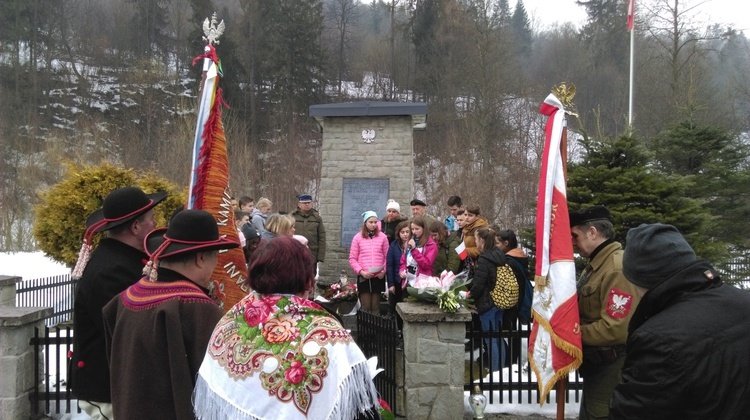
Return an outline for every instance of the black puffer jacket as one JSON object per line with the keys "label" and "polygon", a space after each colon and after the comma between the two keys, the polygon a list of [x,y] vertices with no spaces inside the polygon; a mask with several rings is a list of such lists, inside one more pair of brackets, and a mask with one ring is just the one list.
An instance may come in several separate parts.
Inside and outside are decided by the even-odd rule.
{"label": "black puffer jacket", "polygon": [[643,297],[630,322],[622,384],[615,388],[610,411],[610,419],[719,419],[725,420],[750,418],[750,318],[750,293],[724,284],[708,263],[700,261],[692,264],[649,291]]}
{"label": "black puffer jacket", "polygon": [[474,301],[478,313],[483,314],[495,306],[491,298],[490,293],[495,286],[497,275],[497,267],[506,263],[506,258],[503,252],[497,248],[493,248],[483,252],[479,257],[476,267],[470,291],[470,296]]}

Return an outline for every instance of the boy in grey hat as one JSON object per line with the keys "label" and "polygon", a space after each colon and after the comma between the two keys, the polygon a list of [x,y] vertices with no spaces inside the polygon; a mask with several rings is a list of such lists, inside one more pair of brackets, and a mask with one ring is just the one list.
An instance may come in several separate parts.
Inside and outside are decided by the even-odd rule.
{"label": "boy in grey hat", "polygon": [[663,224],[644,224],[628,231],[623,267],[626,278],[645,293],[629,324],[626,356],[621,383],[616,386],[611,404],[610,419],[747,419],[750,409],[750,293],[722,283],[719,275],[708,262],[697,260],[694,251],[675,227]]}

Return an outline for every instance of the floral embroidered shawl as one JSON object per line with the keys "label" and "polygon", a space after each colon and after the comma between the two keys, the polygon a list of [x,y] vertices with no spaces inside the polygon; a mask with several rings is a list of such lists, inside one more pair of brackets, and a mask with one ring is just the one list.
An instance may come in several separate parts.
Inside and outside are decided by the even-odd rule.
{"label": "floral embroidered shawl", "polygon": [[282,295],[262,295],[252,292],[231,309],[218,323],[212,335],[198,376],[193,398],[196,417],[200,419],[351,419],[377,405],[377,395],[365,357],[350,335],[335,318],[314,302],[294,296]]}

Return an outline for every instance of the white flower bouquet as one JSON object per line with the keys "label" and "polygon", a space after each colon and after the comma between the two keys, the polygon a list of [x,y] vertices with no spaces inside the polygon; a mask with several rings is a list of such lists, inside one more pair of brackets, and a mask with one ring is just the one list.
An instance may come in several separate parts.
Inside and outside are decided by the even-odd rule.
{"label": "white flower bouquet", "polygon": [[428,276],[421,274],[408,282],[407,288],[407,292],[411,300],[435,303],[446,313],[454,313],[462,306],[470,309],[473,307],[472,301],[468,296],[467,290],[469,281],[467,270],[457,274],[447,271],[443,271],[439,277]]}

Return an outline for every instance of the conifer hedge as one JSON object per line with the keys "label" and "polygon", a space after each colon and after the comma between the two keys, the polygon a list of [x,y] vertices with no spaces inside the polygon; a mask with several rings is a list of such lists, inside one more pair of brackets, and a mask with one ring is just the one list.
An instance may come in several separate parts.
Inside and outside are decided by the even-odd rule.
{"label": "conifer hedge", "polygon": [[[137,186],[148,194],[163,190],[168,192],[167,198],[154,208],[157,226],[164,226],[174,211],[186,203],[186,191],[173,183],[151,172],[140,173],[128,168],[106,162],[91,166],[70,164],[61,181],[40,194],[40,199],[35,208],[34,237],[38,247],[48,256],[71,267],[75,265],[85,232],[85,221],[89,214],[100,208],[106,195],[115,189],[127,186]],[[94,247],[103,235],[98,233],[94,238]]]}

